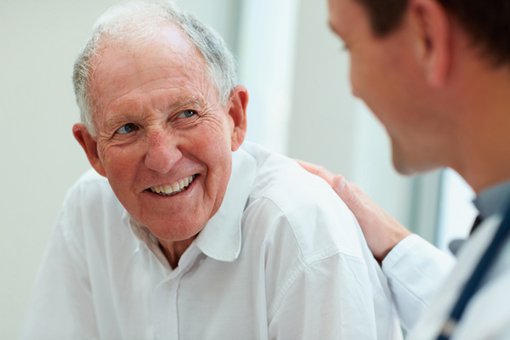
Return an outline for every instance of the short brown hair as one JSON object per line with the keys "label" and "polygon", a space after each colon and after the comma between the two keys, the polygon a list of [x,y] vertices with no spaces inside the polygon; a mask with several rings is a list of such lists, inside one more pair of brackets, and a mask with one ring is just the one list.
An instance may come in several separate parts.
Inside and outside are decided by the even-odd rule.
{"label": "short brown hair", "polygon": [[[437,0],[465,29],[471,38],[474,44],[479,45],[487,56],[498,65],[505,64],[510,64],[510,0]],[[357,0],[365,7],[368,13],[374,33],[379,36],[384,36],[390,33],[398,27],[401,22],[408,4],[408,0]]]}

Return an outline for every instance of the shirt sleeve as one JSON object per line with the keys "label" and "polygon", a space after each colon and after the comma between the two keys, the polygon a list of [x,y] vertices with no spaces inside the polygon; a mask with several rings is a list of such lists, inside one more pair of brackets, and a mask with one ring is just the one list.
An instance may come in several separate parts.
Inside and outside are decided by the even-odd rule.
{"label": "shirt sleeve", "polygon": [[[366,264],[360,259],[341,254],[337,254],[301,268],[296,274],[269,324],[269,339],[287,340],[312,339],[343,339],[347,340],[364,339],[401,339],[397,320],[392,317],[391,304],[387,303],[387,313],[382,313],[374,307],[373,301],[382,297],[376,297],[367,272]],[[387,322],[386,327],[396,331],[390,334],[387,332],[382,336],[377,324]],[[393,323],[394,327],[388,326]]]}
{"label": "shirt sleeve", "polygon": [[448,254],[441,251],[420,237],[414,234],[409,236],[396,245],[383,261],[382,266],[383,271],[387,278],[401,323],[405,330],[412,328],[423,311],[429,304],[437,289],[448,275],[455,263],[454,258]]}
{"label": "shirt sleeve", "polygon": [[90,284],[86,262],[77,244],[69,233],[69,206],[61,213],[38,274],[24,325],[23,324],[21,339],[25,340],[66,339],[97,339],[95,317]]}

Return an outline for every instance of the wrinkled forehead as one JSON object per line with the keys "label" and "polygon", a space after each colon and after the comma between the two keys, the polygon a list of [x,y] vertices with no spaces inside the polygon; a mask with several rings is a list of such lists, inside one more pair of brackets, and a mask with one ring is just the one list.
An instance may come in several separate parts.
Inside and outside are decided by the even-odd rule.
{"label": "wrinkled forehead", "polygon": [[141,37],[104,38],[91,62],[92,70],[89,88],[94,107],[102,106],[110,100],[109,96],[117,97],[134,89],[135,84],[140,91],[147,82],[152,88],[160,82],[162,87],[167,85],[171,78],[174,82],[176,87],[184,85],[180,82],[189,81],[195,82],[201,86],[209,85],[210,80],[208,76],[207,66],[203,57],[180,29],[169,26],[148,36]]}
{"label": "wrinkled forehead", "polygon": [[185,33],[181,29],[174,25],[168,24],[153,30],[140,32],[134,31],[118,32],[114,34],[106,33],[101,37],[95,54],[91,60],[91,64],[94,71],[94,75],[103,70],[104,65],[110,67],[123,64],[123,62],[132,62],[135,60],[142,60],[148,63],[148,68],[155,64],[177,64],[181,63],[198,67],[206,67],[204,59],[201,54]]}

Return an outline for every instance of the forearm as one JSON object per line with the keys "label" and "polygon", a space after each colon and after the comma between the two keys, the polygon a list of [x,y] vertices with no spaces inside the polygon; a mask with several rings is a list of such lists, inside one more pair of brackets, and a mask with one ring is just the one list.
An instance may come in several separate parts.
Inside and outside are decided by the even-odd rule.
{"label": "forearm", "polygon": [[396,308],[403,327],[408,330],[413,326],[425,307],[429,304],[438,287],[449,273],[455,263],[454,258],[448,254],[441,251],[429,243],[418,236],[413,234],[407,237],[396,245],[388,254],[382,262],[382,267],[388,281],[393,297]]}

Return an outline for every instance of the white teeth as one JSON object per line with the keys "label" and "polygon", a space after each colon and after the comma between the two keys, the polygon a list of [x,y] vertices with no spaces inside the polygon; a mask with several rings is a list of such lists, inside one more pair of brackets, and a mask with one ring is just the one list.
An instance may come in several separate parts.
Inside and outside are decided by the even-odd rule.
{"label": "white teeth", "polygon": [[179,190],[180,188],[180,187],[179,183],[175,183],[172,185],[172,189],[174,193],[175,192]]}
{"label": "white teeth", "polygon": [[190,185],[194,178],[194,176],[190,176],[188,177],[180,180],[170,185],[151,187],[150,190],[151,191],[158,194],[166,196],[178,193],[182,191],[188,187]]}

